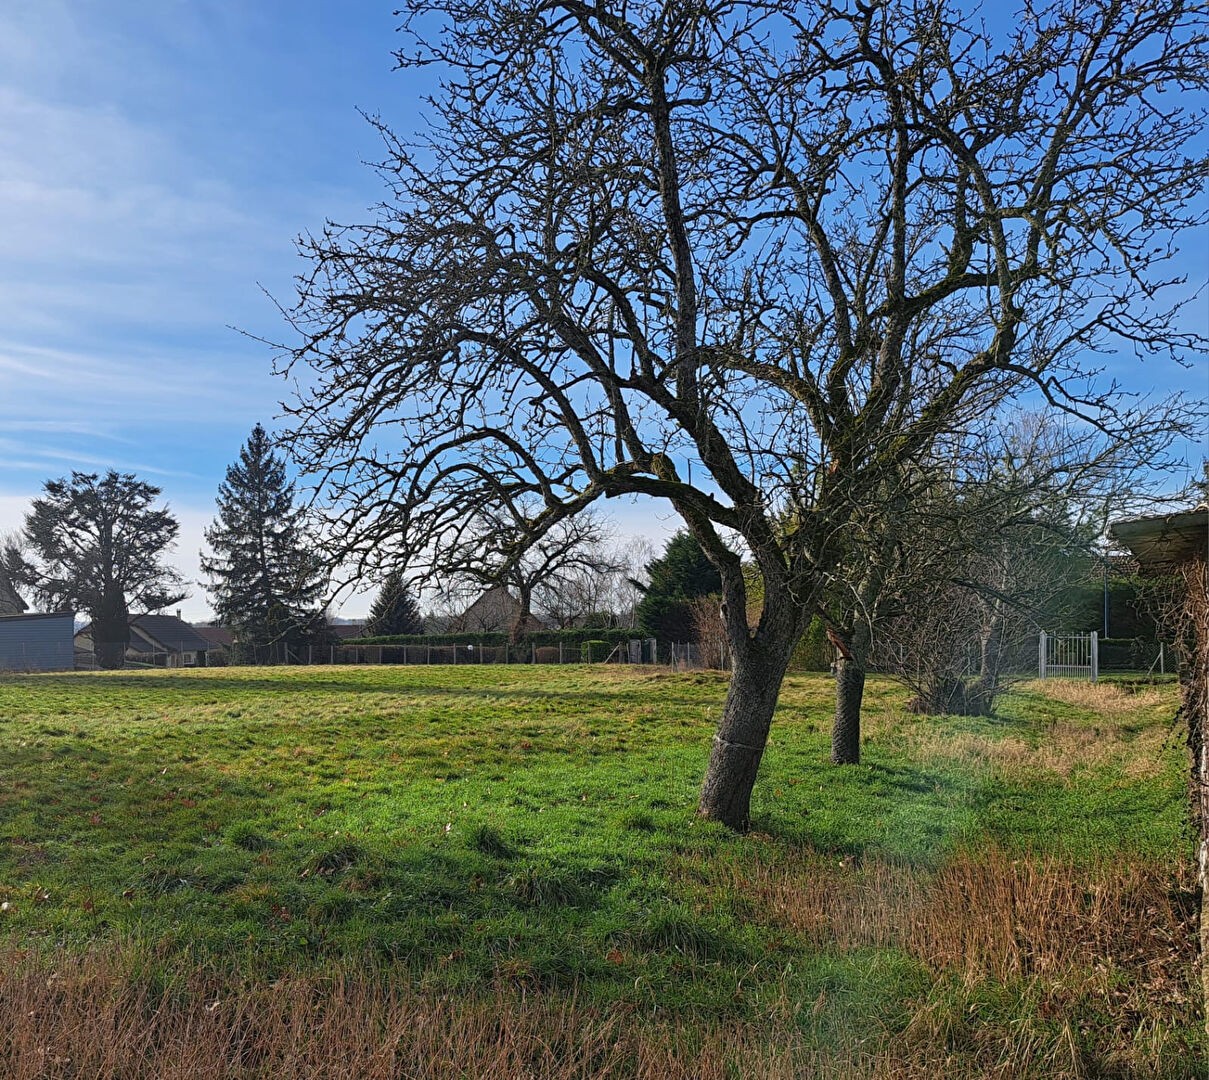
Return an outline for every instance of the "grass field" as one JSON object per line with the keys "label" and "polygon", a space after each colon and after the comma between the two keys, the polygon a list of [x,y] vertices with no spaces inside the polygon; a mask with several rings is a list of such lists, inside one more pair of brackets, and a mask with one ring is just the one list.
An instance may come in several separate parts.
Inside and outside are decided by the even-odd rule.
{"label": "grass field", "polygon": [[1186,774],[1173,688],[1026,684],[992,718],[912,717],[898,688],[875,679],[867,692],[864,764],[840,770],[827,764],[831,682],[818,675],[788,680],[753,804],[754,832],[741,838],[694,817],[695,798],[726,685],[722,676],[622,669],[520,667],[231,669],[0,678],[0,933],[0,1039],[13,1076],[672,1076],[1202,1076],[1209,1070],[1193,988],[1195,899],[1185,818]]}

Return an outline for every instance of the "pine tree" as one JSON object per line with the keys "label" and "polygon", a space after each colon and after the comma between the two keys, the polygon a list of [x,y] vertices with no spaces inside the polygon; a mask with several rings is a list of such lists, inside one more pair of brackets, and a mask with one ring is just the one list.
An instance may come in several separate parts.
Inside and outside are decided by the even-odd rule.
{"label": "pine tree", "polygon": [[218,494],[219,517],[204,534],[214,556],[202,558],[202,568],[212,581],[208,587],[218,621],[232,629],[241,648],[258,660],[286,660],[288,652],[314,639],[318,628],[326,624],[317,605],[326,583],[321,563],[306,525],[304,508],[294,506],[294,485],[287,477],[284,461],[274,452],[272,440],[259,423],[240,452],[239,461],[229,466]]}
{"label": "pine tree", "polygon": [[371,606],[365,629],[366,636],[415,635],[423,634],[423,620],[416,600],[407,587],[402,570],[392,571]]}
{"label": "pine tree", "polygon": [[686,531],[679,531],[667,544],[663,555],[647,564],[649,583],[637,608],[638,625],[644,632],[662,640],[683,642],[696,638],[696,632],[691,604],[693,599],[721,592],[721,580],[718,571],[709,561],[697,540]]}

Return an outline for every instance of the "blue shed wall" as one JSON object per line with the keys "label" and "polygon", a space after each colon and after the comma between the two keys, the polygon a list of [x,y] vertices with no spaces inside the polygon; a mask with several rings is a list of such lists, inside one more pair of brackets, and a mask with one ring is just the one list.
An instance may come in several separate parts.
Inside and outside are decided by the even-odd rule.
{"label": "blue shed wall", "polygon": [[72,670],[74,666],[74,615],[70,613],[52,615],[0,617],[0,671],[51,671]]}

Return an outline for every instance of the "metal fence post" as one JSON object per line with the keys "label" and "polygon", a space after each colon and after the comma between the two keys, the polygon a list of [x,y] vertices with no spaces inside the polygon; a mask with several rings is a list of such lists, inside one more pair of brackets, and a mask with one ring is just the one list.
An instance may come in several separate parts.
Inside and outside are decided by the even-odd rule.
{"label": "metal fence post", "polygon": [[1091,681],[1094,685],[1098,680],[1098,645],[1099,641],[1097,631],[1092,631],[1090,635],[1090,655]]}
{"label": "metal fence post", "polygon": [[1046,633],[1043,629],[1040,633],[1039,644],[1039,679],[1046,679],[1047,641],[1047,637]]}

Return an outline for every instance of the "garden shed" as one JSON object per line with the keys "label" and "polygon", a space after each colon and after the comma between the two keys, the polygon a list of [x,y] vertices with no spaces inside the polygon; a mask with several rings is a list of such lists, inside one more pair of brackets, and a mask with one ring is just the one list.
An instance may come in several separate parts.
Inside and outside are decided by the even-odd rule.
{"label": "garden shed", "polygon": [[1181,667],[1182,709],[1187,726],[1191,761],[1191,804],[1193,820],[1199,837],[1198,878],[1202,890],[1201,951],[1207,1022],[1209,1027],[1209,920],[1206,916],[1205,894],[1209,887],[1209,695],[1209,505],[1202,504],[1189,512],[1116,522],[1110,530],[1113,537],[1132,551],[1144,575],[1170,577],[1176,588],[1161,617],[1166,634],[1172,637],[1183,655]]}
{"label": "garden shed", "polygon": [[0,615],[0,671],[69,671],[74,669],[74,612],[64,613]]}

